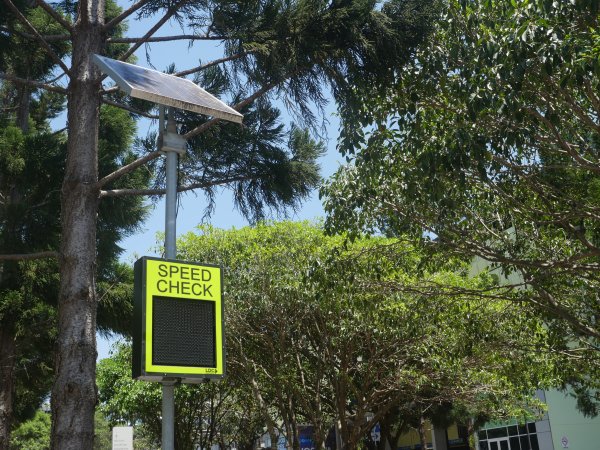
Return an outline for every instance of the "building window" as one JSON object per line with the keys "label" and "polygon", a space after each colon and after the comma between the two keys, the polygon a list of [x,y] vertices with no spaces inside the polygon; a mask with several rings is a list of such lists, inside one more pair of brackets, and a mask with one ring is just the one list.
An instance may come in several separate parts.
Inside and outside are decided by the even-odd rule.
{"label": "building window", "polygon": [[537,437],[535,423],[533,422],[524,425],[513,425],[509,426],[492,428],[484,430],[478,431],[479,445],[479,450],[539,450],[538,440]]}

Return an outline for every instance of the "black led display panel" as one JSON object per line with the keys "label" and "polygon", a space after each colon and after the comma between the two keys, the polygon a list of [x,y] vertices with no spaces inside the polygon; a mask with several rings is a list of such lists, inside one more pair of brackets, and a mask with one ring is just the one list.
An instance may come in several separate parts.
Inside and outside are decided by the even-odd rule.
{"label": "black led display panel", "polygon": [[202,367],[216,367],[215,302],[201,300],[153,296],[152,347],[152,361],[154,365]]}

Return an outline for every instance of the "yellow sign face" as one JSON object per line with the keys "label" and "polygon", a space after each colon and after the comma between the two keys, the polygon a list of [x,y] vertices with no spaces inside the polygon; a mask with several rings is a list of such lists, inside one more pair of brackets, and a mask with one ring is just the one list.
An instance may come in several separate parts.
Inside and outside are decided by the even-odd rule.
{"label": "yellow sign face", "polygon": [[[221,283],[221,269],[217,267],[165,260],[147,258],[145,274],[145,370],[149,373],[219,376],[224,374]],[[191,362],[180,363],[176,354],[183,352],[184,361],[190,354],[203,351],[194,344],[194,340],[201,342],[199,346],[208,349],[210,362],[195,363],[194,356],[190,356]],[[204,361],[204,356],[200,355],[197,360]]]}

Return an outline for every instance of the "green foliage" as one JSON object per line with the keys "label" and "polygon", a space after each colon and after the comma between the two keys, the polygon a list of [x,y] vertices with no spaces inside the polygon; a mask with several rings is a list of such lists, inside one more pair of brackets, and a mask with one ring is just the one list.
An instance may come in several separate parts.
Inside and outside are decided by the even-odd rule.
{"label": "green foliage", "polygon": [[[220,136],[206,134],[190,143],[189,157],[183,160],[182,190],[203,188],[211,200],[218,185],[231,185],[237,208],[253,222],[265,218],[268,208],[282,214],[297,207],[319,181],[317,161],[323,146],[310,137],[308,133],[293,126],[284,131],[280,124],[277,111],[267,102],[265,92],[276,92],[303,123],[315,129],[314,105],[322,110],[325,103],[324,83],[329,83],[340,102],[350,98],[349,80],[367,78],[383,84],[421,39],[435,10],[428,1],[394,0],[380,6],[375,0],[325,1],[308,0],[274,1],[203,0],[177,3],[155,0],[139,4],[138,18],[167,15],[199,38],[224,42],[223,69],[207,71],[206,77],[232,101],[245,105],[247,116],[246,128],[232,130],[221,124],[211,130]],[[27,174],[29,184],[45,186],[48,196],[40,203],[30,204],[19,184],[10,185],[10,215],[1,215],[1,244],[16,242],[27,252],[59,248],[54,243],[62,238],[62,249],[71,249],[69,224],[62,223],[65,234],[60,238],[55,228],[60,216],[56,213],[47,231],[35,234],[34,241],[17,239],[30,224],[29,217],[17,214],[19,208],[28,207],[41,215],[56,207],[57,186],[62,178],[62,161],[75,168],[62,185],[61,216],[67,220],[74,212],[91,220],[99,212],[96,250],[89,242],[79,247],[72,266],[68,254],[59,260],[63,281],[77,279],[67,274],[84,265],[97,268],[103,301],[121,302],[122,292],[112,292],[110,284],[123,270],[113,263],[120,250],[115,242],[134,229],[145,213],[138,200],[120,202],[109,195],[137,194],[149,181],[162,188],[163,174],[157,161],[145,172],[140,169],[105,187],[114,191],[102,193],[99,211],[94,201],[86,202],[83,211],[74,211],[80,191],[69,186],[86,183],[85,192],[93,185],[95,174],[106,174],[154,150],[155,140],[150,138],[130,152],[126,148],[134,114],[102,113],[99,152],[93,139],[84,152],[92,157],[79,159],[83,152],[74,136],[96,134],[95,114],[69,110],[69,127],[77,127],[77,117],[86,129],[70,130],[66,158],[51,169],[61,174],[46,183],[45,170],[27,171],[21,166],[28,163],[25,146],[16,145],[8,152],[2,151],[3,160],[14,174]],[[129,47],[107,39],[121,36],[126,27],[100,27],[88,25],[118,16],[121,9],[113,2],[106,2],[106,11],[93,11],[69,0],[42,7],[20,0],[13,3],[49,42],[56,56],[51,58],[35,42],[41,39],[12,12],[8,4],[0,6],[0,62],[7,80],[16,75],[34,82],[3,83],[2,110],[10,113],[2,118],[2,128],[15,123],[24,135],[49,136],[47,120],[56,115],[62,105],[57,96],[41,95],[33,86],[39,81],[57,84],[63,75],[54,72],[57,58],[74,67],[65,70],[70,78],[67,87],[70,107],[80,101],[93,102],[92,111],[100,107],[100,95],[82,99],[77,88],[89,82],[101,84],[98,71],[82,66],[90,62],[90,54],[77,55],[77,51],[87,48],[118,58]],[[88,287],[61,286],[61,298],[82,302],[82,293],[93,293],[96,284],[93,275],[84,279]],[[77,392],[87,392],[87,429],[91,429],[91,403],[94,399],[90,375],[91,364],[82,373],[88,373]],[[19,268],[9,265],[11,278],[2,279],[1,294],[18,289]],[[81,321],[72,320],[68,308],[60,308],[61,335],[74,335],[70,328]],[[106,98],[134,106],[144,115],[151,107],[117,94],[100,94]],[[64,362],[73,354],[61,338],[57,361]],[[181,131],[190,130],[200,123],[179,117]],[[94,348],[91,333],[84,333],[81,348]],[[56,13],[75,26],[71,29],[55,23]],[[94,306],[89,302],[81,307],[88,317],[94,318]],[[20,295],[5,294],[14,303],[23,301]],[[69,42],[85,43],[92,45],[75,45],[71,56]],[[60,378],[54,391],[66,390]],[[53,409],[60,418],[63,410],[59,404]],[[77,377],[61,372],[69,382]],[[51,137],[65,139],[60,131]],[[5,252],[16,250],[9,246],[3,246]],[[114,192],[121,188],[137,192]],[[260,96],[266,98],[262,103],[254,101]],[[64,157],[65,149],[61,141],[60,151]],[[63,401],[55,394],[56,404]],[[74,437],[82,430],[73,430]],[[56,436],[60,427],[57,419]]]}
{"label": "green foliage", "polygon": [[107,450],[112,449],[112,430],[109,424],[104,416],[98,411],[95,413],[94,424],[94,450]]}
{"label": "green foliage", "polygon": [[[478,415],[481,419],[536,416],[541,406],[529,397],[537,389],[556,383],[550,337],[529,309],[516,307],[489,294],[494,286],[490,276],[469,277],[464,263],[457,259],[436,259],[418,251],[414,246],[402,239],[362,238],[350,244],[343,236],[327,237],[320,227],[304,223],[281,222],[225,231],[207,227],[181,238],[178,246],[181,259],[219,264],[223,267],[226,331],[227,375],[223,382],[176,388],[176,441],[179,448],[236,442],[240,448],[264,432],[265,425],[280,429],[292,443],[298,436],[298,423],[314,424],[317,440],[324,440],[335,418],[352,418],[343,424],[344,442],[359,443],[374,423],[393,413],[405,419],[423,414],[439,419],[450,410],[458,421]],[[160,441],[160,386],[131,380],[131,346],[119,343],[110,358],[99,362],[98,381],[101,409],[112,424],[135,424],[155,446]],[[367,411],[375,414],[369,421],[365,415]]]}
{"label": "green foliage", "polygon": [[[235,124],[220,124],[192,140],[188,151],[180,163],[182,185],[200,185],[209,201],[208,214],[213,207],[214,196],[220,186],[225,184],[232,190],[235,205],[244,216],[254,222],[265,218],[269,209],[281,216],[289,210],[295,210],[320,183],[318,159],[324,152],[324,145],[311,137],[307,131],[293,126],[287,131],[280,122],[280,111],[264,101],[259,101],[241,111],[244,115],[244,127],[241,131]],[[188,123],[192,126],[197,125],[197,117],[186,113],[182,132],[188,131]]]}
{"label": "green foliage", "polygon": [[[253,419],[252,406],[241,396],[234,394],[231,384],[226,381],[216,383],[206,383],[198,385],[184,385],[176,387],[175,402],[175,446],[179,449],[209,448],[211,444],[235,439],[238,443],[245,432],[250,434],[245,442],[252,442],[261,434],[263,425]],[[156,383],[139,382],[131,379],[131,346],[127,343],[115,344],[110,358],[103,359],[98,366],[97,384],[99,388],[100,410],[107,418],[111,426],[122,425],[135,426],[135,434],[136,448],[159,447],[161,438],[161,422],[158,412],[161,408],[161,386]],[[252,430],[245,430],[249,425]]]}
{"label": "green foliage", "polygon": [[32,419],[23,423],[13,431],[9,448],[12,450],[50,450],[50,415],[49,413],[38,410]]}
{"label": "green foliage", "polygon": [[[282,422],[292,437],[298,422],[312,423],[320,439],[324,439],[333,420],[350,417],[355,426],[344,423],[344,442],[359,442],[370,427],[394,408],[400,408],[403,415],[418,414],[449,404],[465,412],[464,417],[484,412],[489,417],[508,417],[513,414],[534,414],[536,406],[529,396],[536,389],[553,382],[553,362],[544,351],[536,352],[532,348],[547,348],[550,344],[543,328],[531,313],[481,294],[493,286],[488,278],[468,278],[464,264],[457,260],[431,260],[406,241],[379,238],[361,239],[350,244],[342,237],[326,237],[320,228],[305,224],[285,222],[227,231],[204,227],[199,235],[186,235],[178,246],[181,259],[216,263],[224,266],[228,369],[229,376],[244,386],[253,386],[266,421]],[[370,423],[365,416],[367,410],[375,414]]]}
{"label": "green foliage", "polygon": [[233,65],[234,74],[241,72],[252,85],[259,86],[286,78],[292,73],[298,74],[285,86],[284,91],[290,105],[309,123],[315,118],[306,101],[311,100],[320,106],[324,103],[321,85],[328,82],[340,102],[350,94],[349,87],[357,80],[381,82],[410,57],[412,48],[423,38],[436,15],[436,2],[426,2],[415,0],[403,0],[385,1],[380,7],[374,0],[326,1],[322,0],[268,1],[247,1],[230,0],[216,3],[213,13],[215,34],[227,37],[226,55],[238,54],[242,51],[250,53]]}
{"label": "green foliage", "polygon": [[[50,441],[51,419],[50,414],[41,410],[37,410],[32,418],[22,423],[12,432],[9,450],[50,450]],[[108,450],[112,448],[112,432],[108,424],[104,418],[100,413],[96,413],[95,422],[94,450]]]}
{"label": "green foliage", "polygon": [[[409,232],[429,246],[468,258],[479,255],[506,276],[512,273],[513,285],[528,289],[501,291],[504,296],[533,304],[552,330],[553,336],[573,358],[565,361],[562,378],[579,386],[594,387],[598,368],[597,342],[600,332],[596,326],[599,252],[598,192],[600,109],[600,63],[598,59],[598,2],[581,1],[565,2],[532,1],[514,2],[480,1],[451,1],[431,38],[418,49],[415,60],[397,72],[396,88],[381,95],[367,88],[356,94],[362,97],[359,108],[347,109],[339,147],[354,164],[340,170],[323,191],[330,229],[382,230],[388,233]],[[368,134],[356,125],[372,125]]]}
{"label": "green foliage", "polygon": [[[3,71],[7,71],[21,77],[37,80],[44,79],[56,64],[48,56],[44,48],[38,45],[32,46],[30,40],[24,37],[19,33],[30,33],[30,29],[14,18],[13,12],[8,9],[6,5],[1,5],[0,10],[0,26],[6,27],[0,39],[0,65]],[[32,25],[43,35],[55,35],[62,34],[65,30],[41,8],[31,8],[24,8],[24,14]],[[49,44],[53,51],[60,57],[64,57],[71,48],[68,40],[51,41]],[[29,50],[24,52],[24,47]]]}

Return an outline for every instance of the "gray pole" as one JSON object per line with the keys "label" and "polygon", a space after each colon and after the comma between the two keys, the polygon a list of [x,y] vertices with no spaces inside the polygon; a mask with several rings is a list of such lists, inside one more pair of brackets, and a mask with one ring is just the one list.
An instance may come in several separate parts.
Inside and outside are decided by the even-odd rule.
{"label": "gray pole", "polygon": [[[178,154],[174,151],[168,151],[166,154],[166,185],[165,220],[165,257],[168,259],[176,259],[176,224],[177,202],[177,174]],[[174,450],[174,393],[175,387],[173,382],[162,382],[162,450]],[[172,131],[176,132],[176,125],[173,117],[168,117],[166,131]],[[172,110],[170,110],[169,116],[172,116]],[[161,127],[161,134],[165,131]]]}
{"label": "gray pole", "polygon": [[[165,255],[167,259],[176,259],[176,225],[177,203],[177,176],[178,154],[173,151],[166,152],[166,189],[165,234]],[[167,122],[167,130],[171,127],[175,126],[174,122],[170,118]]]}
{"label": "gray pole", "polygon": [[173,383],[163,382],[162,385],[162,444],[162,450],[174,450],[174,389],[175,387]]}

